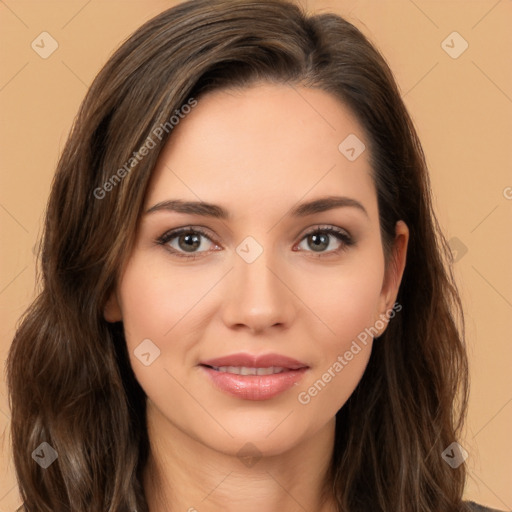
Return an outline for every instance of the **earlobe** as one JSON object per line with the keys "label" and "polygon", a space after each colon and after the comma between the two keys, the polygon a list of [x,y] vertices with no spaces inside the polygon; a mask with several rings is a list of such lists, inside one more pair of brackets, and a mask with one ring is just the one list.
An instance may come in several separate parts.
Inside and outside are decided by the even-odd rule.
{"label": "earlobe", "polygon": [[392,306],[396,300],[399,288],[405,268],[408,243],[409,239],[409,230],[404,221],[401,220],[396,223],[395,230],[395,237],[388,267],[386,271],[386,280],[385,287],[387,288],[386,293],[389,305]]}
{"label": "earlobe", "polygon": [[122,321],[122,314],[118,299],[115,291],[113,291],[105,304],[103,312],[105,320],[111,323]]}
{"label": "earlobe", "polygon": [[404,221],[401,220],[396,223],[395,230],[395,237],[389,261],[386,270],[382,289],[381,302],[381,309],[380,313],[383,314],[392,309],[395,304],[406,263],[406,257],[409,238],[409,230]]}

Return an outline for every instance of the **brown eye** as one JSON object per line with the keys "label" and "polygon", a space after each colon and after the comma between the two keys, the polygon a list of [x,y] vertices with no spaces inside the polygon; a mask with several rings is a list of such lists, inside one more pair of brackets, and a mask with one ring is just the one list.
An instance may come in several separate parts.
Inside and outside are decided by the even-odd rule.
{"label": "brown eye", "polygon": [[208,234],[197,228],[186,227],[169,231],[157,239],[157,243],[164,246],[173,254],[179,257],[194,258],[206,254],[212,250],[217,250],[218,246],[213,242]]}
{"label": "brown eye", "polygon": [[193,233],[194,234],[187,234],[178,236],[178,244],[181,249],[187,252],[192,252],[196,250],[201,244],[201,235]]}
{"label": "brown eye", "polygon": [[328,226],[326,227],[317,227],[313,230],[305,234],[298,247],[298,250],[309,252],[318,253],[318,255],[329,254],[335,254],[347,249],[347,248],[355,243],[351,236],[345,230],[332,226]]}
{"label": "brown eye", "polygon": [[315,233],[315,234],[308,235],[307,239],[309,247],[311,247],[315,251],[322,251],[326,249],[329,245],[330,239],[329,235],[323,234],[319,234]]}

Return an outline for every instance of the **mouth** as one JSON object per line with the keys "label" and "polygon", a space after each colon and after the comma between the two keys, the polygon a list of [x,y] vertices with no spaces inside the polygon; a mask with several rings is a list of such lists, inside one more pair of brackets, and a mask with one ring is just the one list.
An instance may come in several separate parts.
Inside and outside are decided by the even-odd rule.
{"label": "mouth", "polygon": [[230,356],[204,361],[199,365],[203,370],[215,388],[227,394],[241,399],[257,401],[268,400],[277,396],[289,389],[298,383],[309,368],[305,363],[281,355],[271,354],[260,356],[255,356],[247,354],[235,354]]}
{"label": "mouth", "polygon": [[260,376],[265,375],[270,375],[277,374],[285,372],[294,371],[288,368],[280,367],[260,367],[258,368],[242,366],[238,367],[232,366],[223,366],[219,367],[204,365],[207,367],[219,372],[245,376],[250,375],[256,375]]}

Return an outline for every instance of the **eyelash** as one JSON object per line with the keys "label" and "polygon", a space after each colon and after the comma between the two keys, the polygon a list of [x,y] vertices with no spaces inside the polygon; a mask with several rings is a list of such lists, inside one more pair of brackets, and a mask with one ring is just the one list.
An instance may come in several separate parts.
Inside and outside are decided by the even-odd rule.
{"label": "eyelash", "polygon": [[[193,260],[201,256],[204,251],[188,254],[176,250],[167,245],[169,241],[183,234],[199,234],[203,236],[213,243],[216,243],[207,232],[198,227],[189,227],[178,228],[167,232],[154,241],[159,245],[167,246],[166,248],[175,255],[184,259]],[[299,243],[311,235],[316,234],[328,234],[333,236],[343,243],[339,249],[329,251],[324,253],[322,251],[315,256],[319,257],[324,257],[345,251],[351,246],[356,243],[349,234],[344,230],[331,226],[316,226],[303,235]]]}

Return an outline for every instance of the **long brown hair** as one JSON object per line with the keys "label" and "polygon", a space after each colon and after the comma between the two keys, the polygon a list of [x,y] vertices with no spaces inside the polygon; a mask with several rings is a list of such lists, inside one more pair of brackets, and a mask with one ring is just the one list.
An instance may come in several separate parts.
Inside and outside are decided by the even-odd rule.
{"label": "long brown hair", "polygon": [[[461,500],[466,476],[464,464],[453,470],[440,455],[458,437],[467,410],[468,376],[460,300],[450,270],[451,256],[432,209],[429,180],[421,145],[388,65],[364,35],[351,24],[336,14],[307,15],[298,5],[284,0],[194,0],[174,6],[143,25],[119,48],[96,77],[82,105],[60,159],[48,203],[41,258],[41,292],[21,319],[6,363],[12,415],[11,430],[15,468],[26,511],[120,512],[148,510],[141,479],[150,448],[145,423],[145,395],[130,368],[122,323],[108,324],[103,317],[104,303],[118,282],[119,272],[131,250],[148,183],[160,151],[173,132],[168,120],[177,111],[210,90],[232,87],[242,88],[260,81],[319,88],[335,96],[354,113],[366,132],[377,194],[384,249],[388,252],[397,220],[403,219],[410,229],[407,263],[397,300],[404,307],[375,344],[362,380],[336,417],[336,437],[327,489],[335,496],[340,512],[453,512],[464,509]],[[59,456],[46,470],[34,462],[31,453],[46,441]],[[139,159],[149,136],[154,146]]]}

